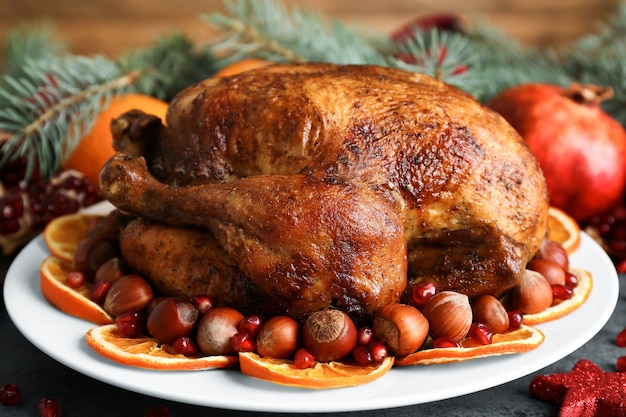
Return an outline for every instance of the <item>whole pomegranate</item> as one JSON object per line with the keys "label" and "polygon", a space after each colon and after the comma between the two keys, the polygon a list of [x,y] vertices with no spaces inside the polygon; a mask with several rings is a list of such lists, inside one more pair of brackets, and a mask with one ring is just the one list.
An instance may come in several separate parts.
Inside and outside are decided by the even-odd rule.
{"label": "whole pomegranate", "polygon": [[562,209],[580,222],[612,209],[620,203],[626,183],[626,132],[620,124],[601,109],[600,105],[603,100],[612,97],[612,90],[598,86],[574,84],[566,88],[554,85],[539,83],[527,83],[502,91],[489,102],[488,106],[502,115],[523,137],[535,155],[544,173],[552,205]]}

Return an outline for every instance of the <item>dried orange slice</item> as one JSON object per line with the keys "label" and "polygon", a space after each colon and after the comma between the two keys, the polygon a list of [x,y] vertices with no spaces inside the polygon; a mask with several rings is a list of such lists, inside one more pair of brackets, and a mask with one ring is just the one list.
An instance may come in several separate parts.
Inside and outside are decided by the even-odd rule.
{"label": "dried orange slice", "polygon": [[581,231],[577,222],[573,218],[563,211],[555,207],[549,207],[548,230],[548,237],[549,239],[560,243],[569,255],[579,248]]}
{"label": "dried orange slice", "polygon": [[91,229],[102,216],[100,215],[80,213],[75,213],[58,217],[49,222],[46,226],[43,233],[43,238],[51,254],[65,262],[71,263],[73,259],[74,251],[78,243],[86,237]]}
{"label": "dried orange slice", "polygon": [[85,337],[87,344],[96,352],[102,356],[120,364],[148,369],[158,370],[187,371],[234,367],[238,362],[238,357],[234,355],[230,356],[224,355],[219,356],[187,357],[183,355],[168,352],[156,339],[149,337],[127,338],[119,335],[115,323],[88,330]]}
{"label": "dried orange slice", "polygon": [[569,271],[578,277],[578,283],[574,289],[572,297],[548,308],[540,313],[530,314],[524,315],[524,324],[531,325],[546,322],[560,318],[572,312],[585,302],[588,298],[591,292],[593,285],[593,281],[591,273],[580,268],[571,267]]}
{"label": "dried orange slice", "polygon": [[492,343],[488,345],[473,345],[470,338],[463,342],[461,347],[457,348],[435,348],[425,349],[403,357],[396,358],[395,362],[395,366],[421,365],[429,365],[456,362],[492,356],[508,354],[521,353],[533,350],[543,343],[545,336],[540,330],[526,325],[514,331],[500,334],[494,334]]}
{"label": "dried orange slice", "polygon": [[91,322],[97,324],[108,324],[113,322],[113,318],[97,304],[89,299],[89,284],[84,285],[78,289],[73,289],[65,284],[68,273],[72,271],[71,265],[54,256],[49,256],[40,264],[40,288],[43,295],[48,302],[60,310],[68,314]]}
{"label": "dried orange slice", "polygon": [[394,357],[388,357],[379,364],[370,366],[360,366],[356,364],[339,362],[316,363],[314,367],[306,369],[300,369],[294,366],[291,360],[262,357],[254,352],[239,353],[240,370],[244,374],[259,379],[278,384],[300,388],[319,389],[325,389],[345,387],[360,385],[373,381],[385,375],[394,364]]}

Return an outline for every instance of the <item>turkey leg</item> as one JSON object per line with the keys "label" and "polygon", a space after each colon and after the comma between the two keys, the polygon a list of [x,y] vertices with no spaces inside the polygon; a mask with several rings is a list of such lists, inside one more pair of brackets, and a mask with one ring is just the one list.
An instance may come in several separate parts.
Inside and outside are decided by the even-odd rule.
{"label": "turkey leg", "polygon": [[327,183],[303,174],[285,176],[260,175],[227,182],[214,182],[192,186],[176,187],[159,182],[149,173],[144,158],[118,153],[105,166],[100,177],[101,191],[104,197],[121,210],[153,221],[208,230],[212,233],[231,259],[235,261],[251,282],[271,296],[278,307],[293,317],[302,318],[315,311],[331,306],[340,308],[358,320],[370,316],[377,308],[401,298],[407,284],[407,260],[406,241],[400,219],[393,204],[382,195],[359,183]]}

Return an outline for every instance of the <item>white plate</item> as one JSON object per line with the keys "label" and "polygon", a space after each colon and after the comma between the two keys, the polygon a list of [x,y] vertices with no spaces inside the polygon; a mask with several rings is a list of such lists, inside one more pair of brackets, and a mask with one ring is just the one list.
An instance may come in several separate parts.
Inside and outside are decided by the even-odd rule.
{"label": "white plate", "polygon": [[475,392],[509,382],[537,371],[561,359],[587,342],[601,329],[611,316],[618,299],[618,276],[610,260],[603,250],[587,236],[583,234],[580,250],[572,256],[571,263],[586,269],[593,274],[594,286],[588,301],[577,310],[562,319],[539,326],[546,336],[545,342],[537,349],[528,353],[487,358],[452,364],[402,368],[395,368],[378,380],[362,386],[329,390],[308,390],[285,387],[249,378],[234,370],[218,370],[187,372],[151,371],[119,365],[97,355],[84,343],[84,333],[93,325],[62,313],[47,303],[39,291],[39,265],[48,252],[41,237],[33,240],[17,257],[6,275],[4,294],[7,311],[18,329],[36,346],[52,358],[79,372],[114,386],[164,399],[203,406],[261,412],[336,412],[388,408],[441,400]]}

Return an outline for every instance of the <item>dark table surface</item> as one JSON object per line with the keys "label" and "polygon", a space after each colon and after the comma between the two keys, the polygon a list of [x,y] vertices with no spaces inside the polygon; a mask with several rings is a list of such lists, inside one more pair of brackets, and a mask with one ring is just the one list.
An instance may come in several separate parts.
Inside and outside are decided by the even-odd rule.
{"label": "dark table surface", "polygon": [[[59,363],[47,356],[30,343],[16,328],[8,316],[2,295],[2,306],[0,312],[0,385],[16,383],[22,391],[22,402],[12,406],[0,406],[0,417],[37,416],[37,401],[44,397],[54,398],[61,406],[63,417],[142,417],[153,407],[161,405],[167,407],[173,416],[187,417],[204,416],[249,416],[263,414],[242,411],[213,409],[168,401],[127,391],[98,381],[75,371]],[[614,371],[616,359],[626,353],[626,349],[621,349],[615,345],[614,338],[626,325],[626,277],[620,275],[620,294],[617,306],[610,320],[591,341],[561,360],[538,372],[500,386],[476,393],[442,401],[398,408],[347,413],[334,413],[334,415],[367,417],[372,416],[444,416],[448,417],[495,416],[514,416],[525,417],[558,416],[559,407],[530,397],[528,391],[530,381],[535,375],[570,371],[577,361],[584,358],[591,360],[606,371]],[[12,258],[4,257],[0,263],[0,283],[4,283],[4,276]],[[268,416],[284,416],[289,414],[283,414],[268,414]]]}

